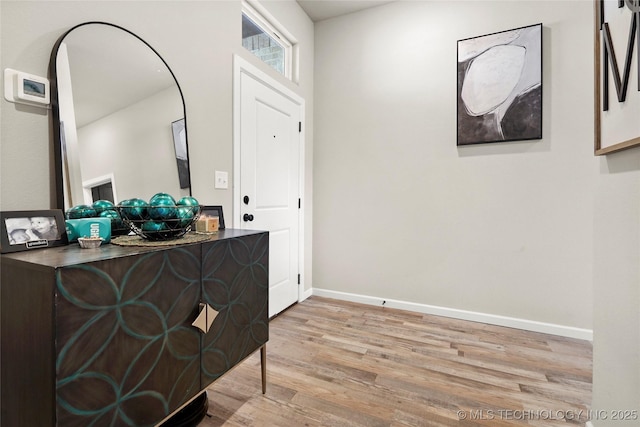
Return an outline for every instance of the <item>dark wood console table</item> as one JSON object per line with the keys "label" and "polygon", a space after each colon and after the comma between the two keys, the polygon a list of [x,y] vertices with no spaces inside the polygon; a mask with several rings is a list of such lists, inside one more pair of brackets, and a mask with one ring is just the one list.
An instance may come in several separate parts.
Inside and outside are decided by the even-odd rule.
{"label": "dark wood console table", "polygon": [[[168,247],[125,247],[109,244],[93,250],[84,250],[75,245],[2,255],[0,292],[1,362],[1,425],[16,427],[49,426],[154,426],[197,397],[214,381],[260,348],[262,357],[263,393],[265,385],[265,346],[268,339],[268,233],[227,229],[222,230],[209,241]],[[206,333],[191,325],[205,305],[219,313]]]}

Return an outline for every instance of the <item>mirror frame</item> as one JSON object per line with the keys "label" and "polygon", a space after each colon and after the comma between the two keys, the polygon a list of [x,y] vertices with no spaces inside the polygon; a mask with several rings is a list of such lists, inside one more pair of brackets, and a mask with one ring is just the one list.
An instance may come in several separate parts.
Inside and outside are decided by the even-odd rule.
{"label": "mirror frame", "polygon": [[182,103],[185,131],[185,135],[187,151],[187,163],[189,167],[189,195],[192,195],[191,169],[190,160],[186,111],[186,107],[182,90],[175,75],[165,60],[155,49],[139,36],[129,30],[118,25],[101,21],[89,21],[77,25],[71,28],[62,34],[54,44],[50,58],[49,65],[49,75],[52,116],[52,124],[51,128],[53,133],[52,137],[54,157],[54,167],[56,196],[55,194],[56,205],[55,207],[64,211],[70,207],[65,207],[64,202],[64,183],[62,154],[63,156],[60,134],[60,124],[58,87],[57,80],[57,56],[59,48],[66,36],[77,28],[89,25],[105,25],[119,29],[129,34],[140,41],[154,53],[164,64],[174,80],[179,92]]}

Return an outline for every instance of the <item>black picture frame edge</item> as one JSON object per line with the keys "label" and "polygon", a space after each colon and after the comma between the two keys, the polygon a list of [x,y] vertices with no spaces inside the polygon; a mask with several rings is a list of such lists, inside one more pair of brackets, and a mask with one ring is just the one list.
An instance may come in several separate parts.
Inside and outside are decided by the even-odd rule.
{"label": "black picture frame edge", "polygon": [[521,26],[519,27],[503,30],[485,34],[482,35],[469,37],[462,39],[457,40],[457,42],[468,41],[466,40],[471,40],[482,37],[490,36],[502,33],[514,31],[518,30],[532,27],[539,26],[543,27],[543,23],[539,21],[539,23]]}
{"label": "black picture frame edge", "polygon": [[[4,254],[9,253],[64,246],[68,245],[68,237],[66,231],[66,225],[63,211],[60,209],[52,209],[48,210],[35,210],[3,211],[0,212],[0,253]],[[56,240],[42,240],[47,243],[43,245],[29,245],[29,242],[11,245],[9,241],[5,220],[12,218],[26,218],[35,216],[42,217],[51,217],[55,218],[57,228],[59,231],[60,238]]]}
{"label": "black picture frame edge", "polygon": [[[544,38],[543,40],[544,26],[540,21],[539,23],[527,25],[480,35],[457,40],[456,45],[456,136],[456,147],[476,146],[483,144],[494,144],[508,142],[524,142],[529,141],[536,142],[543,139],[544,131],[544,121],[543,108],[544,98],[543,93],[544,71]],[[528,28],[536,27],[540,26],[540,36],[541,40],[540,51],[540,106],[540,137],[532,138],[525,137],[521,138],[499,139],[483,141],[468,142],[460,143],[459,120],[460,96],[461,90],[460,85],[460,81],[458,77],[459,55],[460,52],[459,47],[460,42],[462,42],[475,39]]]}
{"label": "black picture frame edge", "polygon": [[176,159],[179,183],[180,189],[191,189],[190,168],[189,164],[188,147],[186,139],[185,141],[185,148],[187,152],[187,158],[185,159],[178,157],[177,152],[177,147],[180,143],[180,141],[176,139],[176,126],[181,122],[186,132],[186,121],[184,117],[180,118],[171,122],[171,130],[172,138],[174,146],[174,150],[176,153]]}
{"label": "black picture frame edge", "polygon": [[206,214],[206,210],[212,211],[216,211],[219,219],[219,228],[220,230],[225,229],[225,225],[224,218],[223,209],[222,205],[202,205],[201,211],[201,215]]}

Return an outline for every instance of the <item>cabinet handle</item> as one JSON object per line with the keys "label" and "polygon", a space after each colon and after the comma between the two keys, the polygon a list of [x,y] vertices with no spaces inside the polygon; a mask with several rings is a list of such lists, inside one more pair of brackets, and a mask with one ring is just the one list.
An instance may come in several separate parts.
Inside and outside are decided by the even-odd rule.
{"label": "cabinet handle", "polygon": [[200,303],[199,306],[199,314],[195,320],[191,325],[199,329],[204,333],[207,333],[219,312],[214,309],[208,304]]}

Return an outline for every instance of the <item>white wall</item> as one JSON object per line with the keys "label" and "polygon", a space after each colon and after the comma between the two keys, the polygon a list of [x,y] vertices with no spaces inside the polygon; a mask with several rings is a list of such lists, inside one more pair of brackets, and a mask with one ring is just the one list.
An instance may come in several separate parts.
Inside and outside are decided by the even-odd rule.
{"label": "white wall", "polygon": [[[595,245],[594,278],[594,333],[593,408],[603,411],[607,419],[594,419],[593,425],[597,427],[640,426],[640,149],[635,149],[610,155],[599,159],[598,181],[596,186],[594,239]],[[637,418],[630,417],[623,422],[612,419],[617,410],[636,410]],[[640,96],[636,91],[634,96]]]}
{"label": "white wall", "polygon": [[[637,425],[637,419],[622,423],[612,420],[613,409],[640,410],[640,148],[600,158],[593,157],[593,3],[589,1],[508,1],[402,2],[316,23],[316,90],[314,266],[314,287],[330,291],[405,301],[594,330],[593,411],[603,410],[608,419],[593,420],[594,427]],[[495,144],[455,148],[456,40],[538,23],[543,22],[544,133],[541,141]]]}
{"label": "white wall", "polygon": [[177,199],[188,195],[188,189],[181,189],[179,179],[171,123],[183,117],[182,104],[175,102],[178,91],[175,87],[171,87],[78,129],[78,143],[82,173],[82,181],[93,180],[99,177],[113,174],[118,202],[130,198],[141,198],[147,201],[157,192],[167,192]]}
{"label": "white wall", "polygon": [[[292,83],[258,60],[241,46],[241,4],[239,0],[184,1],[19,1],[1,0],[0,5],[0,67],[16,69],[46,77],[51,50],[57,38],[74,25],[91,20],[104,21],[119,25],[135,33],[156,49],[170,66],[181,86],[185,98],[191,166],[193,195],[203,204],[223,205],[228,224],[232,226],[232,181],[228,190],[214,190],[214,170],[228,171],[232,178],[232,60],[234,54],[239,54],[304,98],[308,106],[313,106],[313,24],[295,1],[266,1],[262,4],[298,41],[300,63],[298,83]],[[0,210],[47,209],[55,205],[49,111],[12,104],[2,99],[0,103],[1,132],[0,137]],[[307,256],[303,275],[311,286],[311,242],[313,123],[313,107],[306,107],[306,195],[305,199]]]}
{"label": "white wall", "polygon": [[[316,111],[314,267],[314,286],[319,288],[516,318],[590,330],[592,326],[594,180],[597,162],[593,155],[593,128],[591,124],[593,113],[592,5],[585,2],[498,1],[494,2],[435,2],[393,3],[316,24]],[[543,140],[456,147],[456,40],[534,24],[543,22]]]}

